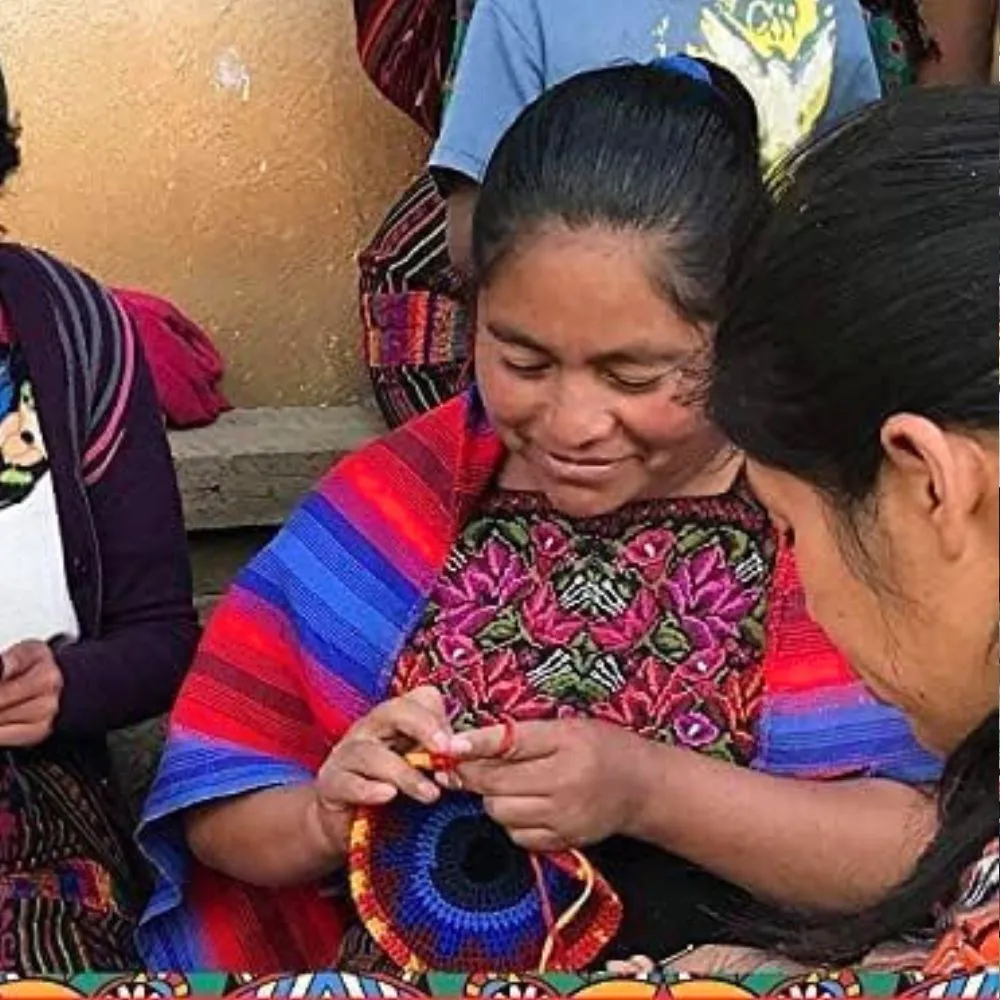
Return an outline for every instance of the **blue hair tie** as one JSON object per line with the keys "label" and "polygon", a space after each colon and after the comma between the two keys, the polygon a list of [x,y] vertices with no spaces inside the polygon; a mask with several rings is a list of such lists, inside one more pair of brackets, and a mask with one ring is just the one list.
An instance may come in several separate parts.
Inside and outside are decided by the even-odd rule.
{"label": "blue hair tie", "polygon": [[653,60],[650,65],[658,69],[684,76],[712,87],[713,83],[711,74],[707,67],[699,60],[682,53],[672,54],[673,55],[658,58]]}

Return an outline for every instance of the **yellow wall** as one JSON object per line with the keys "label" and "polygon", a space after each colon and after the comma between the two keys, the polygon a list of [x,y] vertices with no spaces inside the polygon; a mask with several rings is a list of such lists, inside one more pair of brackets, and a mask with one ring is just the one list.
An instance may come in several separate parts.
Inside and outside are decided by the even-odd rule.
{"label": "yellow wall", "polygon": [[354,255],[422,159],[425,147],[419,132],[375,94],[357,66],[350,0],[0,0],[0,56],[23,131],[24,166],[0,202],[0,217],[13,239],[45,246],[113,283],[137,286],[166,295],[210,329],[231,363],[227,389],[239,405],[344,403],[365,390],[359,355]]}

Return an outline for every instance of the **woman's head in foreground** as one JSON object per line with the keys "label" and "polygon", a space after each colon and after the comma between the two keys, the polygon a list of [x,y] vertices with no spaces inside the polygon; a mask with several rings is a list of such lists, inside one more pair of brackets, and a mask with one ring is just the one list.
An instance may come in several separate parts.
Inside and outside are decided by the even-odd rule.
{"label": "woman's head in foreground", "polygon": [[476,376],[488,412],[527,487],[545,492],[554,504],[572,515],[608,512],[631,500],[683,491],[719,458],[724,440],[683,397],[692,369],[703,363],[714,328],[725,308],[737,256],[766,199],[759,169],[756,117],[751,99],[728,71],[691,59],[676,57],[655,66],[622,66],[584,73],[552,89],[528,108],[502,140],[486,173],[475,214],[473,245],[479,286]]}
{"label": "woman's head in foreground", "polygon": [[811,612],[856,665],[876,693],[903,708],[926,746],[949,753],[998,706],[998,398],[997,225],[998,138],[994,89],[919,90],[863,113],[789,164],[778,202],[740,284],[733,315],[718,332],[710,411],[721,427],[749,456],[751,480],[779,526],[792,537]]}

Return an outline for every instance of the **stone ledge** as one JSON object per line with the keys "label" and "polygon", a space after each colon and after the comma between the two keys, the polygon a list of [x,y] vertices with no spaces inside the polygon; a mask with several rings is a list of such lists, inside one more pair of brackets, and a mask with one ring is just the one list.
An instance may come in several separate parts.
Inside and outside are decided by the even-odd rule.
{"label": "stone ledge", "polygon": [[298,500],[336,460],[381,434],[385,428],[377,412],[362,406],[341,407],[301,407],[238,409],[224,415],[212,426],[201,429],[171,432],[169,437],[182,497],[187,531],[274,526],[281,523]]}

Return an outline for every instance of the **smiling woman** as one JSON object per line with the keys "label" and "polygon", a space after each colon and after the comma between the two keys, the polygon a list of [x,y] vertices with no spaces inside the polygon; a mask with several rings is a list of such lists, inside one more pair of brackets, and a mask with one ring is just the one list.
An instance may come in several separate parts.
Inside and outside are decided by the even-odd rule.
{"label": "smiling woman", "polygon": [[[467,969],[584,968],[641,951],[659,955],[718,938],[749,895],[840,911],[865,904],[896,880],[916,855],[934,819],[929,801],[909,784],[934,780],[938,764],[916,747],[899,714],[878,704],[803,612],[797,578],[731,447],[687,399],[725,306],[743,242],[764,207],[753,102],[730,73],[680,56],[657,65],[597,70],[557,86],[526,111],[495,153],[477,210],[475,244],[479,278],[478,389],[386,437],[334,469],[263,554],[247,568],[215,614],[179,705],[140,839],[161,877],[139,937],[149,966],[274,969],[317,966]],[[449,755],[447,781],[413,768],[407,750]]]}

